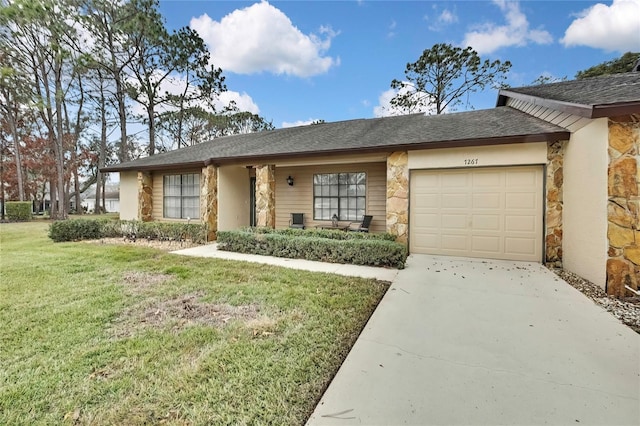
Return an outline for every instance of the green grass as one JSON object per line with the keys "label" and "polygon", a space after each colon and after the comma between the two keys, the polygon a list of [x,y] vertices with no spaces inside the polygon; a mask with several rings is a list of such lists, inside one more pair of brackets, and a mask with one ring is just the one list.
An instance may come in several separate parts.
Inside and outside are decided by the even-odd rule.
{"label": "green grass", "polygon": [[145,248],[84,243],[53,243],[46,237],[47,221],[0,225],[0,424],[303,424],[387,288],[386,283],[237,262],[183,257]]}

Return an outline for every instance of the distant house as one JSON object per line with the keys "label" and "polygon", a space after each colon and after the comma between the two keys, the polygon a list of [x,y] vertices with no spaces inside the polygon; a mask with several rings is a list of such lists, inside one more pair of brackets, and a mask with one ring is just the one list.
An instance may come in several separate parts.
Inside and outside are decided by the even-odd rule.
{"label": "distant house", "polygon": [[414,253],[555,263],[606,288],[610,294],[623,295],[626,285],[637,289],[640,273],[640,72],[500,90],[496,108],[434,116],[414,115],[336,122],[226,137],[198,145],[105,168],[105,172],[120,172],[122,219],[181,221],[195,217],[208,224],[212,240],[218,231],[251,225],[287,228],[291,212],[305,213],[306,226],[324,224],[336,213],[341,221],[356,222],[365,214],[374,215],[371,232],[391,232]]}
{"label": "distant house", "polygon": [[[120,208],[120,195],[119,190],[108,189],[105,193],[104,202],[104,207],[106,212],[119,212]],[[95,196],[95,189],[90,189],[83,197],[81,204],[84,209],[88,212],[94,212],[96,203]]]}

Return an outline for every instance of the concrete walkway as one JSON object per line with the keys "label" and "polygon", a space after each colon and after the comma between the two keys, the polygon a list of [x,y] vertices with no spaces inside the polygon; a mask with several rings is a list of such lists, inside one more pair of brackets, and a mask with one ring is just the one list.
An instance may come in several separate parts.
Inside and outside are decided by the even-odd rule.
{"label": "concrete walkway", "polygon": [[308,271],[332,273],[347,276],[353,276],[367,278],[372,278],[385,281],[393,281],[396,277],[398,273],[397,269],[330,263],[311,261],[299,259],[289,259],[276,257],[230,252],[217,249],[217,243],[183,249],[172,252],[174,254],[199,257],[207,257],[231,260],[246,261]]}
{"label": "concrete walkway", "polygon": [[411,255],[407,269],[401,271],[368,323],[308,422],[308,426],[325,425],[462,425],[530,425],[547,424],[570,425],[586,424],[605,425],[640,424],[640,336],[539,264]]}

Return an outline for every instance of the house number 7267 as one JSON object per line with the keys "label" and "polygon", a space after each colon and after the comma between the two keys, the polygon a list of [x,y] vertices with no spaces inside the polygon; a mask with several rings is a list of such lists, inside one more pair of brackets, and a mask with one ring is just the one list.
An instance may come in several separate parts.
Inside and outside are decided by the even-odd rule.
{"label": "house number 7267", "polygon": [[478,163],[478,159],[476,158],[472,159],[465,159],[464,162],[465,165],[477,165]]}

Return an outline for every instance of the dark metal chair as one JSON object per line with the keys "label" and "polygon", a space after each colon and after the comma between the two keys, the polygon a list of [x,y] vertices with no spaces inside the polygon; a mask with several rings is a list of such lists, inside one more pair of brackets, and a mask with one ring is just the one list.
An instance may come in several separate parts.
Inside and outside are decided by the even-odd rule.
{"label": "dark metal chair", "polygon": [[291,217],[289,225],[290,228],[301,229],[305,229],[304,220],[304,213],[291,213]]}
{"label": "dark metal chair", "polygon": [[372,221],[373,216],[371,215],[364,215],[363,218],[362,222],[358,225],[358,227],[353,228],[349,228],[350,231],[359,232],[369,232],[369,228]]}

